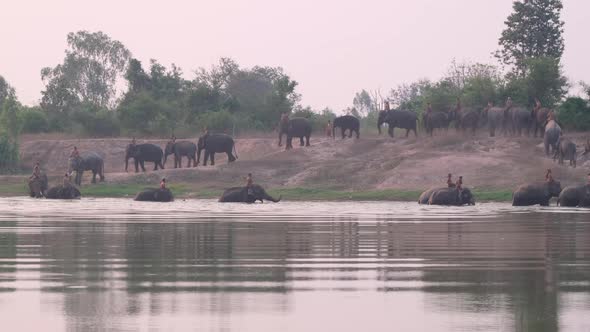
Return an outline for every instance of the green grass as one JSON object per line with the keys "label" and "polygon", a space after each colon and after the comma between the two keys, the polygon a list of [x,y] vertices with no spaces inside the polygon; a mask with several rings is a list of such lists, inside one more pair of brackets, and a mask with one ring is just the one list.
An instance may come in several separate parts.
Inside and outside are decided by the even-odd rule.
{"label": "green grass", "polygon": [[[85,185],[81,187],[82,196],[95,197],[130,197],[134,196],[139,192],[145,188],[152,187],[156,187],[143,184],[98,184],[94,185]],[[175,195],[180,196],[184,195],[187,191],[184,185],[172,185],[168,187]]]}
{"label": "green grass", "polygon": [[508,190],[474,190],[474,195],[476,199],[476,202],[484,202],[488,201],[499,202],[510,202],[512,199],[512,191]]}

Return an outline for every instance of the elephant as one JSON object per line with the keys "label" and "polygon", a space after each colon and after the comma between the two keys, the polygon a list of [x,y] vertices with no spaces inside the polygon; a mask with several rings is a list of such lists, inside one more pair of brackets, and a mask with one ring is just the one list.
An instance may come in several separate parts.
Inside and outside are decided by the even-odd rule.
{"label": "elephant", "polygon": [[475,199],[470,189],[468,188],[464,188],[460,191],[456,188],[443,187],[439,188],[432,188],[422,193],[419,199],[419,204],[440,205],[451,205],[455,206],[470,205],[475,205]]}
{"label": "elephant", "polygon": [[387,123],[389,127],[388,129],[388,133],[390,137],[394,137],[394,128],[399,128],[406,129],[406,137],[408,137],[410,130],[413,130],[415,134],[415,137],[417,137],[417,126],[418,116],[413,112],[405,110],[384,110],[379,112],[378,121],[378,130],[381,135],[381,127],[383,123]]}
{"label": "elephant", "polygon": [[29,193],[30,197],[37,198],[39,198],[44,197],[48,188],[48,179],[46,174],[41,174],[40,176],[36,177],[29,178],[28,184],[29,188]]}
{"label": "elephant", "polygon": [[462,129],[464,134],[468,129],[473,133],[471,134],[475,136],[476,130],[479,126],[480,116],[479,112],[475,110],[468,110],[470,111],[459,113],[457,116],[457,130]]}
{"label": "elephant", "polygon": [[235,202],[250,203],[254,203],[257,201],[265,202],[263,201],[266,200],[278,203],[282,198],[280,195],[278,199],[271,197],[260,185],[254,184],[251,187],[251,195],[248,195],[248,187],[233,187],[225,190],[221,196],[218,201],[221,202]]}
{"label": "elephant", "polygon": [[143,144],[129,144],[126,149],[125,162],[125,170],[127,173],[128,167],[128,161],[130,158],[134,158],[135,170],[136,174],[139,170],[139,166],[141,166],[142,171],[145,172],[145,162],[154,162],[154,170],[158,170],[158,166],[159,167],[164,170],[164,166],[162,162],[163,155],[163,151],[159,146],[148,143]]}
{"label": "elephant", "polygon": [[529,111],[522,107],[514,107],[510,110],[512,129],[512,133],[521,137],[523,129],[526,130],[526,136],[530,136],[530,130],[532,123],[532,119]]}
{"label": "elephant", "polygon": [[451,122],[455,120],[456,115],[455,111],[447,112],[443,112],[435,111],[437,112],[425,113],[423,115],[423,122],[427,133],[431,136],[433,136],[434,129],[448,129]]}
{"label": "elephant", "polygon": [[549,157],[550,149],[553,154],[557,149],[557,144],[560,137],[562,133],[560,126],[553,120],[549,120],[545,127],[544,140],[544,144],[545,154]]}
{"label": "elephant", "polygon": [[70,185],[67,186],[60,185],[53,187],[48,190],[45,195],[47,199],[73,199],[80,198],[81,194],[79,190],[74,186]]}
{"label": "elephant", "polygon": [[97,153],[93,152],[86,152],[88,153],[83,153],[79,156],[69,158],[69,166],[68,173],[76,172],[74,183],[79,186],[81,185],[82,175],[83,177],[83,172],[88,170],[93,172],[92,183],[96,183],[96,176],[99,175],[101,183],[105,180],[104,171],[104,160]]}
{"label": "elephant", "polygon": [[562,135],[558,140],[557,144],[557,148],[554,152],[553,160],[558,159],[558,163],[562,165],[564,164],[564,159],[570,160],[569,161],[570,166],[576,167],[576,161],[577,157],[576,144],[568,138],[564,138]]}
{"label": "elephant", "polygon": [[558,206],[571,207],[590,207],[590,184],[584,184],[586,185],[569,186],[565,187],[561,192],[558,199],[557,204]]}
{"label": "elephant", "polygon": [[512,199],[512,206],[528,206],[535,205],[548,206],[551,197],[559,197],[562,188],[559,181],[552,180],[547,182],[539,183],[534,183],[524,184],[520,186],[513,192]]}
{"label": "elephant", "polygon": [[172,192],[167,188],[147,188],[137,194],[134,199],[136,201],[142,201],[163,202],[172,202],[174,199]]}
{"label": "elephant", "polygon": [[490,137],[495,137],[496,129],[504,129],[504,133],[507,133],[505,126],[507,122],[509,108],[493,107],[489,106],[483,110],[483,115],[487,123],[489,129],[489,133]]}
{"label": "elephant", "polygon": [[[214,157],[215,153],[226,153],[228,158],[228,163],[234,162],[237,158],[237,153],[235,150],[235,144],[233,139],[231,136],[224,134],[211,134],[207,133],[199,138],[197,146],[198,147],[197,156],[197,164],[199,164],[202,150],[205,149],[204,156],[204,166],[207,166],[207,162],[210,157],[212,167],[215,163]],[[231,153],[235,153],[235,156]]]}
{"label": "elephant", "polygon": [[194,168],[197,166],[196,153],[197,149],[197,145],[189,141],[178,141],[172,140],[167,143],[164,152],[164,159],[163,164],[166,164],[167,156],[174,153],[174,168],[182,168],[181,163],[183,157],[187,157],[188,159],[187,167],[191,167],[191,161]]}
{"label": "elephant", "polygon": [[300,140],[300,146],[310,146],[310,138],[312,130],[311,124],[309,120],[305,118],[298,117],[290,119],[286,116],[281,118],[279,125],[279,139],[278,146],[282,146],[282,136],[286,134],[286,150],[292,149],[292,138],[297,136]]}
{"label": "elephant", "polygon": [[547,122],[548,116],[551,111],[550,109],[537,106],[535,106],[531,112],[532,124],[534,128],[534,137],[537,137],[537,132],[539,131],[541,137],[544,137],[545,129]]}
{"label": "elephant", "polygon": [[360,138],[360,123],[359,119],[351,115],[344,115],[334,119],[332,129],[332,137],[335,138],[335,132],[337,127],[340,127],[343,140],[346,136],[346,130],[349,130],[349,137],[350,139],[355,131],[357,140]]}

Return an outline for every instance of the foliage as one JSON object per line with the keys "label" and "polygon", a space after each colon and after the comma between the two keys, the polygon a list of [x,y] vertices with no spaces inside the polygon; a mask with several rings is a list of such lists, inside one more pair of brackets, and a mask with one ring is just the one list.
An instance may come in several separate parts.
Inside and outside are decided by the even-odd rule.
{"label": "foliage", "polygon": [[4,77],[0,75],[0,109],[2,109],[3,104],[7,99],[11,98],[15,98],[15,91],[13,87],[8,84]]}
{"label": "foliage", "polygon": [[353,100],[353,107],[360,115],[365,116],[370,112],[376,110],[376,106],[373,100],[367,91],[363,89],[362,91],[356,94]]}
{"label": "foliage", "polygon": [[39,107],[33,107],[29,108],[25,107],[19,114],[22,125],[22,132],[27,133],[40,133],[49,131],[49,121],[47,116],[45,112],[41,111]]}
{"label": "foliage", "polygon": [[578,97],[570,97],[563,102],[558,109],[558,118],[565,128],[584,131],[590,130],[590,106],[586,100]]}
{"label": "foliage", "polygon": [[8,135],[0,133],[0,172],[14,171],[17,167],[19,160],[19,153],[18,144],[15,140],[10,138]]}
{"label": "foliage", "polygon": [[563,28],[564,22],[559,18],[563,5],[561,0],[527,0],[523,2],[514,0],[513,7],[514,12],[505,20],[506,27],[499,40],[500,49],[494,55],[505,64],[513,67],[515,73],[520,76],[524,76],[528,67],[527,59],[532,58],[548,57],[555,59],[559,62],[564,50]]}

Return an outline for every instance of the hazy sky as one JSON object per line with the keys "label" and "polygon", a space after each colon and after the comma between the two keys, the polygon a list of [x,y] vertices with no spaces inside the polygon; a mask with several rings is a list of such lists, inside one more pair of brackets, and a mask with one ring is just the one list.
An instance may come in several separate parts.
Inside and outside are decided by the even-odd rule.
{"label": "hazy sky", "polygon": [[[242,66],[264,65],[282,66],[289,75],[300,83],[298,90],[303,96],[303,104],[317,108],[330,107],[339,110],[351,104],[354,93],[363,89],[380,89],[384,94],[394,86],[421,78],[438,78],[444,73],[452,59],[496,63],[489,54],[497,48],[497,41],[512,6],[512,0],[370,0],[358,1],[306,0],[287,1],[275,0],[212,1],[188,0],[145,1],[113,0],[94,1],[64,0],[41,1],[19,0],[2,4],[0,14],[0,73],[16,88],[19,99],[26,104],[38,103],[43,86],[40,77],[41,68],[58,64],[63,60],[67,33],[80,30],[102,31],[126,45],[134,55],[146,65],[151,57],[166,65],[174,63],[183,68],[186,78],[192,79],[195,68],[213,65],[221,57],[232,57]],[[590,0],[564,0],[565,41],[566,48],[563,60],[565,72],[572,81],[590,80],[588,33],[590,29]]]}

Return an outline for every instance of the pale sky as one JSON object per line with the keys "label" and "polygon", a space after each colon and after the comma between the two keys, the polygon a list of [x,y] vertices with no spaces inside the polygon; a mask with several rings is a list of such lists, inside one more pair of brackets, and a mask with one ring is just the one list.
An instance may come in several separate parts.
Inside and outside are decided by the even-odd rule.
{"label": "pale sky", "polygon": [[[255,65],[281,66],[294,79],[299,82],[298,90],[303,96],[303,104],[319,109],[327,106],[339,110],[351,105],[356,91],[380,89],[384,95],[393,87],[422,78],[437,79],[445,72],[452,59],[490,63],[497,63],[490,55],[497,47],[497,41],[512,7],[512,0],[366,0],[362,1],[302,0],[185,1],[181,0],[151,1],[110,0],[97,1],[63,0],[42,1],[5,1],[0,7],[0,72],[16,90],[20,100],[26,104],[38,104],[43,86],[40,76],[41,68],[58,64],[63,60],[67,33],[80,30],[101,31],[120,41],[146,66],[151,57],[168,66],[173,62],[184,70],[186,79],[192,79],[194,70],[200,67],[209,67],[221,57],[230,57],[246,68]],[[582,80],[590,82],[588,34],[590,30],[590,0],[564,0],[565,42],[566,46],[563,62],[566,75],[574,82]]]}

